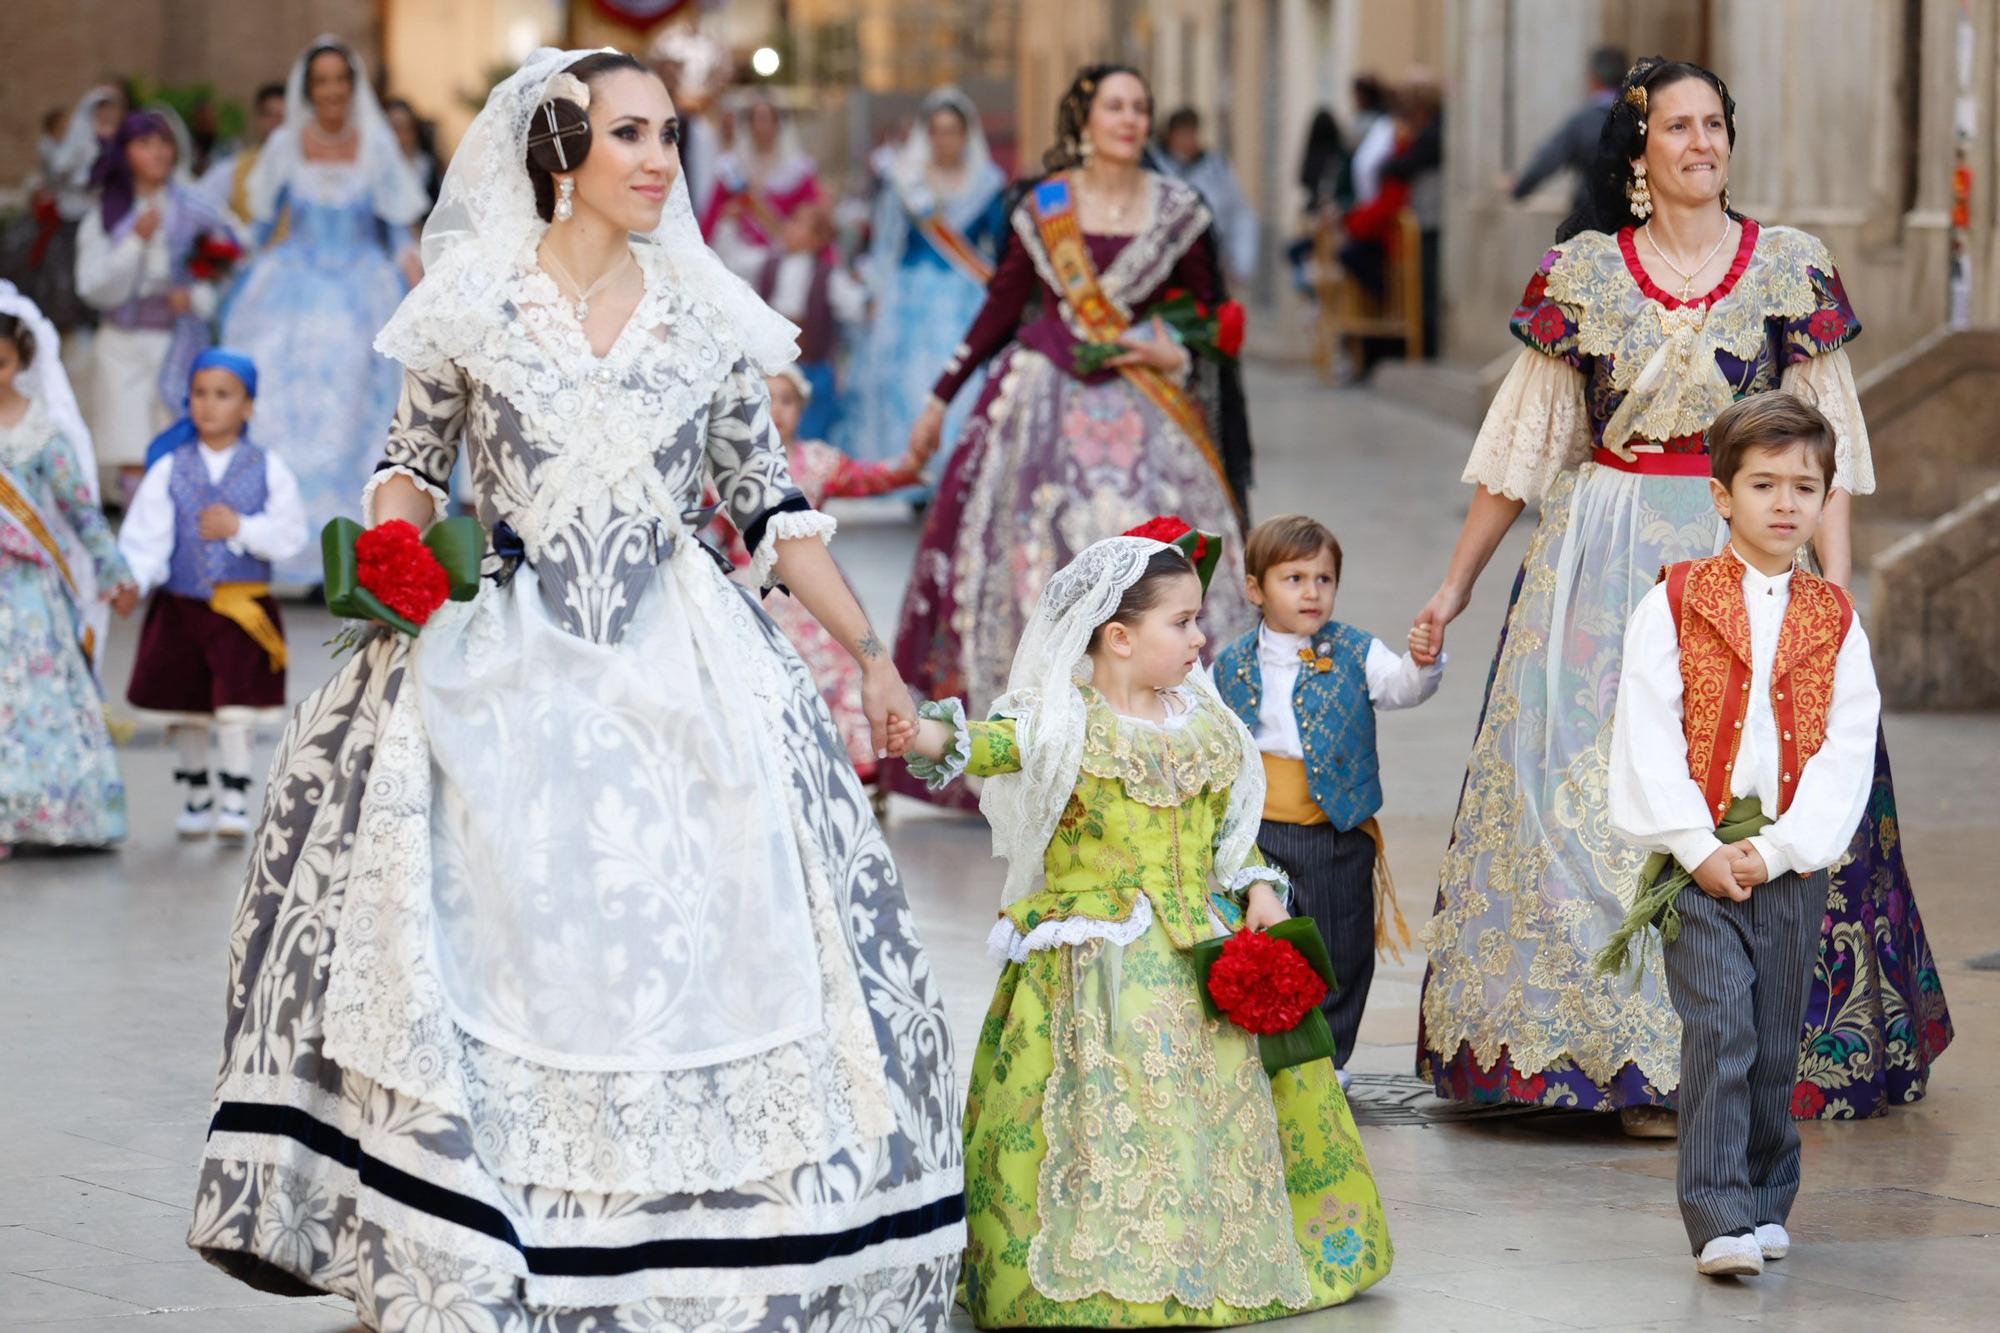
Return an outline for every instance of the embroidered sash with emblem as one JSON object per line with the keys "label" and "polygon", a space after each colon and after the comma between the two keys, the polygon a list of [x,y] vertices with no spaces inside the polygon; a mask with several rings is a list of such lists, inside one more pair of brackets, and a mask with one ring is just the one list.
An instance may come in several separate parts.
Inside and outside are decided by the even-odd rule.
{"label": "embroidered sash with emblem", "polygon": [[[1036,187],[1033,201],[1039,236],[1060,283],[1060,293],[1089,341],[1114,342],[1131,328],[1131,322],[1104,293],[1076,213],[1067,175],[1055,175]],[[1200,408],[1185,390],[1148,366],[1125,365],[1118,371],[1194,442],[1228,495],[1235,495]]]}

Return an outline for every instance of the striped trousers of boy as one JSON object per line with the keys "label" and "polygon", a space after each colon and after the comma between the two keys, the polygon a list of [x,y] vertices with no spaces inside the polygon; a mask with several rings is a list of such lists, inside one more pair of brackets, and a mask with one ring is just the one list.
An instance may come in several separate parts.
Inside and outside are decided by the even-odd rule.
{"label": "striped trousers of boy", "polygon": [[1683,1025],[1679,1114],[1678,1201],[1692,1249],[1697,1254],[1711,1238],[1787,1221],[1800,1181],[1800,1140],[1790,1112],[1798,1067],[1799,1035],[1829,890],[1829,875],[1823,870],[1806,877],[1791,873],[1755,888],[1745,902],[1716,899],[1691,884],[1677,896],[1682,925],[1678,940],[1662,949],[1670,996]]}
{"label": "striped trousers of boy", "polygon": [[1362,830],[1341,831],[1329,823],[1308,826],[1263,820],[1256,842],[1268,861],[1287,875],[1293,887],[1292,914],[1311,916],[1326,944],[1337,984],[1321,1007],[1334,1036],[1336,1068],[1345,1068],[1354,1047],[1376,964],[1376,914],[1373,875],[1378,846],[1370,835]]}

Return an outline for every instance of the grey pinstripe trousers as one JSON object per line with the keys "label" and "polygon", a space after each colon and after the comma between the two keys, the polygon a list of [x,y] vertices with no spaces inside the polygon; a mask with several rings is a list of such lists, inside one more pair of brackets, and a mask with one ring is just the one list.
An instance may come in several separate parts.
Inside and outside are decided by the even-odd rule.
{"label": "grey pinstripe trousers", "polygon": [[1789,1110],[1798,1070],[1799,1033],[1830,887],[1825,870],[1809,876],[1790,874],[1755,888],[1747,902],[1714,899],[1694,885],[1682,890],[1676,902],[1683,922],[1679,939],[1662,950],[1670,996],[1683,1024],[1679,1119],[1678,1203],[1694,1253],[1713,1237],[1787,1220],[1800,1182],[1800,1141]]}
{"label": "grey pinstripe trousers", "polygon": [[1327,946],[1337,985],[1321,1006],[1335,1039],[1335,1068],[1344,1068],[1354,1047],[1376,964],[1373,874],[1377,845],[1367,833],[1357,830],[1343,832],[1330,824],[1298,825],[1264,820],[1256,844],[1270,862],[1285,873],[1293,885],[1293,913],[1311,916]]}

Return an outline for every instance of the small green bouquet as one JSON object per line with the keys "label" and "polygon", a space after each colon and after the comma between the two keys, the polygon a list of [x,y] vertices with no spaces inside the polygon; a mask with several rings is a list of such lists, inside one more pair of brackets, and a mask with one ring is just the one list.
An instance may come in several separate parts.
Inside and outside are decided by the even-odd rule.
{"label": "small green bouquet", "polygon": [[[1169,290],[1135,325],[1135,330],[1146,331],[1155,315],[1161,319],[1176,339],[1192,352],[1218,362],[1233,363],[1238,359],[1247,331],[1247,316],[1240,302],[1226,301],[1216,308],[1198,300],[1186,290],[1177,288]],[[1130,350],[1118,342],[1080,342],[1073,362],[1077,375],[1089,375],[1102,371],[1109,360]]]}

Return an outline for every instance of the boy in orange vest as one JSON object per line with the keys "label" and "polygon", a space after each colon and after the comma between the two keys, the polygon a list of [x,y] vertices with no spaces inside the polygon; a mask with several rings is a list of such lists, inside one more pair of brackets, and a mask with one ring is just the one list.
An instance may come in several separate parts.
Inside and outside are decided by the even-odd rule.
{"label": "boy in orange vest", "polygon": [[1794,563],[1819,526],[1834,466],[1834,431],[1819,411],[1787,393],[1749,395],[1719,414],[1709,432],[1713,499],[1731,534],[1721,555],[1670,566],[1628,623],[1612,741],[1609,812],[1614,828],[1653,855],[1632,912],[1600,965],[1619,966],[1627,943],[1658,926],[1667,986],[1683,1023],[1677,1196],[1700,1272],[1716,1276],[1757,1274],[1791,1247],[1785,1224],[1800,1181],[1800,1147],[1788,1105],[1797,1069],[1797,1041],[1828,894],[1827,868],[1844,853],[1862,816],[1872,774],[1880,701],[1864,634],[1846,592]]}

